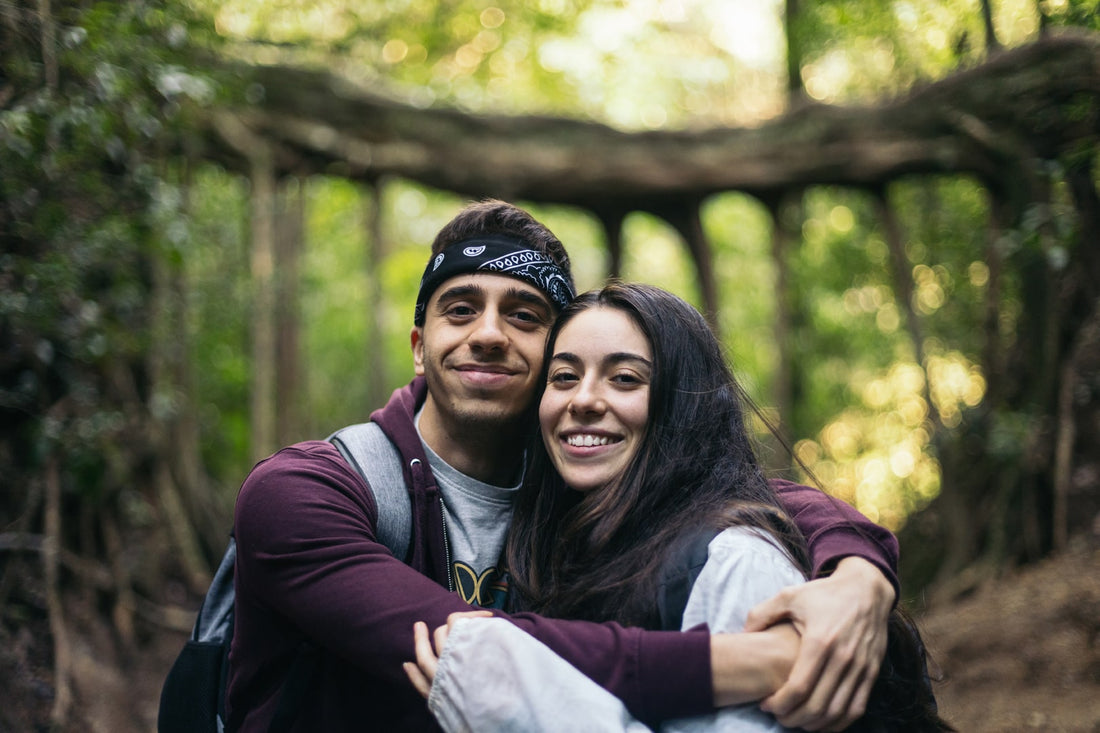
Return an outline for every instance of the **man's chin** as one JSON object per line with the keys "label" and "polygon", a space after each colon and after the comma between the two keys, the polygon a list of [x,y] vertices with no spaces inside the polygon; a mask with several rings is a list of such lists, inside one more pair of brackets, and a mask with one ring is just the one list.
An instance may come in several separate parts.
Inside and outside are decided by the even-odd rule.
{"label": "man's chin", "polygon": [[[482,401],[473,398],[465,402],[455,415],[456,420],[466,429],[482,431],[487,430],[504,430],[522,424],[527,411],[519,410],[512,406],[499,405],[487,400]],[[512,436],[502,435],[502,438]]]}

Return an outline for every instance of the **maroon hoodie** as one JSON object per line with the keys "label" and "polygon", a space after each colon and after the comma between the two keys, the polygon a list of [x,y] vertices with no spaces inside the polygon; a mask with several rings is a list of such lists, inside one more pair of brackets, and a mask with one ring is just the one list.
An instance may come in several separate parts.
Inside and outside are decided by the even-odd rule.
{"label": "maroon hoodie", "polygon": [[[414,660],[412,625],[423,620],[431,628],[444,624],[449,613],[472,609],[448,590],[440,497],[412,417],[427,395],[422,377],[394,393],[387,405],[371,415],[400,452],[413,514],[409,554],[404,563],[376,540],[377,507],[365,482],[328,442],[314,441],[291,445],[258,464],[243,483],[235,509],[235,534],[237,543],[235,632],[231,652],[227,708],[230,722],[243,731],[266,731],[277,706],[283,681],[304,642],[323,650],[298,713],[294,731],[437,730],[438,726],[402,671],[402,662]],[[702,632],[646,631],[607,624],[542,618],[533,614],[513,614],[508,618],[621,699],[637,718],[651,722],[712,710],[709,634]],[[896,538],[847,506],[809,487],[783,482],[775,484],[782,503],[808,538],[815,574],[843,556],[858,555],[876,564],[896,586]]]}

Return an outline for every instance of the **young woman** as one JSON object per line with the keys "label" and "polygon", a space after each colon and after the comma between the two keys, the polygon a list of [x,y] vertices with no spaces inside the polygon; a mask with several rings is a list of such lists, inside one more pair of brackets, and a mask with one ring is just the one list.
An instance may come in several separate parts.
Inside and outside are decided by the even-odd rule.
{"label": "young woman", "polygon": [[[699,313],[680,298],[652,286],[617,283],[581,296],[562,312],[548,337],[545,387],[539,407],[542,443],[531,448],[532,462],[516,508],[506,554],[517,608],[555,617],[607,621],[650,628],[667,628],[671,617],[684,629],[706,622],[713,631],[739,631],[750,608],[787,586],[804,581],[808,566],[804,540],[782,510],[758,463],[745,424],[747,400],[729,368],[719,343]],[[445,728],[566,730],[577,724],[588,730],[621,730],[639,727],[600,690],[556,663],[561,661],[503,621],[484,619],[456,626],[438,668],[423,630],[418,631],[421,671],[435,677],[429,702]],[[890,647],[866,715],[853,729],[871,731],[931,731],[951,729],[937,717],[915,628],[899,616],[891,622]],[[726,708],[712,716],[666,724],[662,730],[784,731],[756,705]],[[743,700],[757,700],[775,690],[793,659],[793,644],[778,645],[778,659],[764,660],[765,670],[747,670]],[[683,582],[685,562],[688,574],[686,604],[669,587]],[[701,571],[690,567],[699,547],[705,547]],[[478,650],[490,650],[489,660],[477,657]]]}

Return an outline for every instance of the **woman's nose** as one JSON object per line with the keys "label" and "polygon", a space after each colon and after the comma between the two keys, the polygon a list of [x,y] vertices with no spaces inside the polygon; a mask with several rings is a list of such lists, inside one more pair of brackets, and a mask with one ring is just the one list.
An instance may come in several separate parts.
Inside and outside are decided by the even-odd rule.
{"label": "woman's nose", "polygon": [[605,409],[606,405],[601,392],[593,380],[586,378],[580,381],[569,405],[570,412],[574,414],[599,413]]}

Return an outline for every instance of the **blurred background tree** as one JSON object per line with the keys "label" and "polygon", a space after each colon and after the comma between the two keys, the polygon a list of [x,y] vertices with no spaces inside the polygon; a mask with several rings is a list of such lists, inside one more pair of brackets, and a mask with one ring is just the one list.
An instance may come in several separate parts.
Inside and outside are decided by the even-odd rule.
{"label": "blurred background tree", "polygon": [[[53,638],[53,721],[71,720],[69,619],[64,596],[76,594],[109,616],[121,648],[133,650],[160,627],[184,627],[223,547],[237,486],[253,462],[278,446],[361,421],[412,374],[408,340],[412,302],[431,238],[473,193],[431,187],[351,159],[290,156],[287,142],[226,121],[223,110],[272,110],[277,90],[260,79],[295,79],[295,69],[345,81],[410,110],[457,110],[460,114],[581,119],[640,140],[666,133],[760,128],[822,109],[885,106],[1067,25],[1097,31],[1096,0],[921,3],[661,0],[258,1],[101,3],[17,0],[0,4],[0,472],[0,639],[37,620]],[[1098,231],[1095,174],[1098,104],[1095,92],[1051,111],[1059,123],[1076,114],[1083,132],[1073,150],[1007,150],[1032,167],[1025,200],[976,175],[887,176],[876,186],[840,186],[794,179],[767,191],[717,191],[670,217],[659,196],[633,208],[616,199],[518,199],[568,244],[580,288],[595,287],[609,273],[660,284],[709,311],[752,395],[827,489],[903,535],[910,592],[934,581],[944,595],[967,589],[983,572],[1042,557],[1088,525],[1100,507],[1093,421],[1100,382],[1089,249]],[[781,448],[768,444],[775,471],[791,469]],[[298,109],[312,123],[339,106]],[[707,260],[690,247],[695,215]],[[324,126],[314,126],[311,144],[323,148]],[[502,165],[499,195],[507,195],[509,168]]]}

